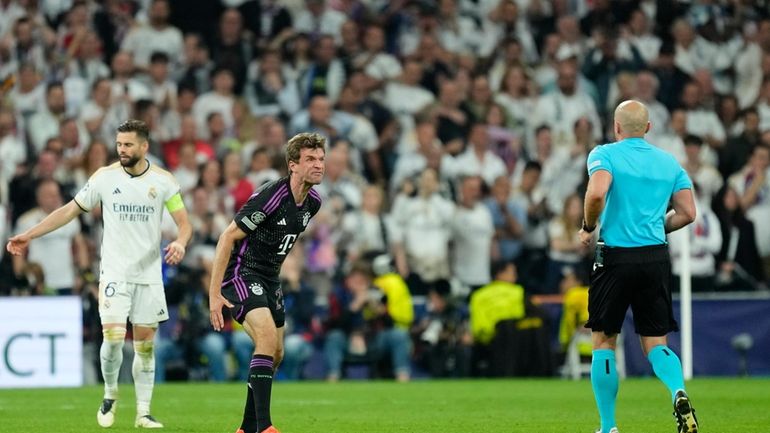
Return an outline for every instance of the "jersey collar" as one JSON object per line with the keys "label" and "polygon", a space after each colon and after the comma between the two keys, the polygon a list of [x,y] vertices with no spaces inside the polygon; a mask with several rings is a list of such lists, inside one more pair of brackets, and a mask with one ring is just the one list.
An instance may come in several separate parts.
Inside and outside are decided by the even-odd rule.
{"label": "jersey collar", "polygon": [[121,167],[126,174],[131,178],[135,178],[140,177],[147,173],[149,171],[151,164],[149,160],[145,158],[146,163],[147,161],[147,166],[145,170],[139,174],[135,175],[127,171],[126,168],[121,165]]}

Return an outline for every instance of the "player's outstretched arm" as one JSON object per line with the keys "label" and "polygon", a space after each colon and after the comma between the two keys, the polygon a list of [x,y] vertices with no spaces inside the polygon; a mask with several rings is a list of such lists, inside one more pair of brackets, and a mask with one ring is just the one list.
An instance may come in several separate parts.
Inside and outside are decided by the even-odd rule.
{"label": "player's outstretched arm", "polygon": [[39,223],[26,231],[9,239],[6,247],[7,251],[14,255],[20,255],[24,253],[31,240],[42,236],[61,227],[69,222],[83,212],[80,206],[72,199],[70,202],[54,211],[46,217]]}
{"label": "player's outstretched arm", "polygon": [[673,209],[667,213],[665,220],[665,232],[670,233],[679,229],[689,224],[695,220],[696,214],[696,209],[693,195],[691,189],[681,189],[672,196],[672,205]]}
{"label": "player's outstretched arm", "polygon": [[213,261],[209,291],[210,322],[215,331],[220,331],[224,326],[224,320],[221,309],[225,306],[232,309],[233,305],[221,294],[221,286],[229,258],[236,241],[240,240],[246,237],[246,233],[237,226],[235,222],[231,222],[219,238],[216,248],[215,256]]}
{"label": "player's outstretched arm", "polygon": [[167,264],[175,265],[181,262],[185,255],[187,246],[192,236],[192,228],[189,222],[188,215],[185,208],[182,208],[170,213],[178,228],[178,238],[165,247],[165,259]]}

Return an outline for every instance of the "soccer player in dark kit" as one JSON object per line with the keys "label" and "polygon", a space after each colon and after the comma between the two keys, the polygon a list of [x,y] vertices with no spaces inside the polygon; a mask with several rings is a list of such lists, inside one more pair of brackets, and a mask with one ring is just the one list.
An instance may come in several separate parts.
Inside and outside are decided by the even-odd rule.
{"label": "soccer player in dark kit", "polygon": [[285,312],[279,274],[282,263],[321,205],[320,195],[311,188],[322,181],[324,173],[325,138],[317,134],[301,133],[288,140],[286,153],[289,175],[264,185],[253,194],[218,240],[209,290],[210,320],[214,330],[219,331],[225,326],[222,309],[226,306],[256,344],[250,366],[247,397],[242,423],[237,433],[278,433],[270,418],[270,401],[273,373],[283,357],[283,345]]}

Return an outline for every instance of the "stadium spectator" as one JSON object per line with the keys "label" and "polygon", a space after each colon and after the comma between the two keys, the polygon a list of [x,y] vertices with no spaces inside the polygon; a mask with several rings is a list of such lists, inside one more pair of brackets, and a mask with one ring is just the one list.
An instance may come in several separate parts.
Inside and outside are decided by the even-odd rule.
{"label": "stadium spectator", "polygon": [[768,273],[767,263],[770,256],[770,228],[766,223],[770,218],[770,177],[768,173],[770,166],[770,147],[764,144],[754,148],[750,158],[744,168],[732,175],[727,182],[738,194],[741,207],[745,213],[747,218],[753,222],[755,226],[756,242],[760,256],[765,263],[765,273]]}
{"label": "stadium spectator", "polygon": [[34,150],[35,154],[39,154],[45,147],[47,140],[58,135],[60,122],[66,114],[66,104],[64,86],[59,82],[48,83],[46,90],[46,104],[45,108],[37,112],[30,117],[27,127],[27,132]]}
{"label": "stadium spectator", "polygon": [[438,174],[432,168],[426,168],[420,175],[416,197],[404,197],[397,206],[395,203],[391,210],[393,234],[391,239],[395,261],[399,274],[406,278],[412,295],[425,295],[435,286],[446,282],[450,278],[449,255],[449,243],[452,237],[451,222],[455,207],[453,203],[440,195]]}
{"label": "stadium spectator", "polygon": [[738,135],[729,139],[719,154],[719,172],[723,179],[727,179],[728,177],[742,168],[748,160],[754,148],[760,144],[761,140],[761,132],[759,128],[759,117],[755,108],[751,107],[742,112],[742,121],[743,131]]}
{"label": "stadium spectator", "polygon": [[499,176],[493,183],[489,197],[484,201],[490,212],[495,230],[492,254],[492,259],[513,262],[522,254],[523,245],[522,239],[527,229],[527,211],[512,199],[510,180],[504,176]]}
{"label": "stadium spectator", "polygon": [[492,280],[488,270],[491,265],[492,246],[495,230],[490,210],[482,202],[483,181],[479,175],[470,175],[459,178],[458,197],[457,204],[452,222],[452,273],[456,279],[472,292]]}
{"label": "stadium spectator", "polygon": [[562,211],[548,222],[548,233],[549,243],[548,256],[549,260],[547,274],[543,289],[547,293],[557,293],[561,282],[565,275],[571,270],[582,266],[588,254],[588,250],[577,237],[582,221],[583,200],[578,195],[574,194],[565,199]]}
{"label": "stadium spectator", "polygon": [[167,55],[172,66],[180,63],[184,43],[181,31],[177,28],[169,24],[168,19],[171,12],[168,0],[152,0],[148,12],[148,25],[139,25],[130,30],[123,40],[121,50],[131,53],[136,66],[141,69],[146,69],[150,66],[151,57],[154,52],[162,52]]}
{"label": "stadium spectator", "polygon": [[705,199],[706,191],[700,189],[697,180],[693,179],[694,185],[695,201],[697,212],[695,220],[687,228],[668,234],[669,249],[671,256],[673,280],[671,286],[673,291],[679,291],[680,276],[682,272],[682,262],[687,259],[683,256],[683,247],[684,237],[689,237],[690,247],[689,246],[692,292],[709,292],[715,289],[715,271],[716,267],[715,258],[723,245],[722,232],[719,226],[719,220],[710,206],[711,198]]}
{"label": "stadium spectator", "polygon": [[736,191],[730,186],[726,185],[715,198],[715,205],[719,219],[721,232],[723,240],[721,248],[716,258],[717,264],[716,286],[720,290],[741,290],[748,285],[756,288],[760,287],[765,278],[765,274],[756,243],[755,227],[753,222],[746,218],[740,203],[740,198]]}
{"label": "stadium spectator", "polygon": [[383,210],[385,194],[382,188],[376,185],[368,185],[363,189],[361,205],[360,209],[345,213],[341,223],[341,245],[348,263],[352,263],[368,254],[389,251],[389,222]]}
{"label": "stadium spectator", "polygon": [[[83,271],[90,268],[90,257],[87,246],[81,232],[81,226],[77,220],[73,220],[57,231],[35,239],[30,242],[27,256],[13,256],[13,267],[17,278],[23,278],[23,274],[30,264],[38,264],[42,269],[46,289],[58,295],[68,295],[79,292],[77,270]],[[37,206],[21,215],[16,223],[15,234],[23,233],[37,224],[63,204],[63,199],[57,182],[50,179],[39,182],[36,189],[36,200]],[[49,260],[53,256],[57,260]]]}
{"label": "stadium spectator", "polygon": [[390,354],[394,377],[399,381],[408,381],[410,377],[410,367],[409,362],[410,342],[408,334],[403,327],[411,325],[411,301],[408,306],[408,323],[400,323],[398,314],[404,310],[393,311],[389,305],[382,303],[380,299],[382,295],[379,290],[373,289],[371,270],[368,265],[360,263],[353,266],[344,279],[343,285],[335,289],[330,298],[330,310],[324,347],[324,353],[328,371],[326,376],[327,380],[333,382],[342,378],[345,357],[365,357],[377,361]]}
{"label": "stadium spectator", "polygon": [[345,71],[342,63],[336,56],[333,36],[325,35],[319,38],[313,51],[313,60],[298,78],[300,97],[303,103],[306,104],[316,96],[326,96],[332,104],[336,102],[338,98],[345,81]]}
{"label": "stadium spectator", "polygon": [[244,91],[251,114],[255,116],[275,116],[290,117],[300,110],[300,97],[296,81],[290,78],[290,73],[282,64],[282,59],[279,51],[267,51],[262,54],[259,59],[255,59],[249,66],[246,84]]}

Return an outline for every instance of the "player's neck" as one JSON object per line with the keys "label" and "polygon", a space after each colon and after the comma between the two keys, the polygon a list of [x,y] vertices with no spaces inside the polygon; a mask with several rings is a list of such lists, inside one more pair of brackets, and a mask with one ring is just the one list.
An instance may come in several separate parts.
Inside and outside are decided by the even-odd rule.
{"label": "player's neck", "polygon": [[149,162],[146,158],[142,158],[141,160],[137,162],[134,166],[130,167],[122,167],[126,172],[132,176],[138,176],[142,174],[147,170],[149,166]]}
{"label": "player's neck", "polygon": [[291,176],[289,180],[290,188],[296,204],[300,204],[303,203],[312,185],[303,181],[297,176]]}

